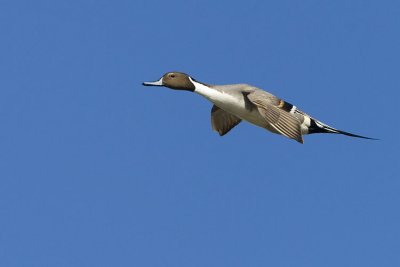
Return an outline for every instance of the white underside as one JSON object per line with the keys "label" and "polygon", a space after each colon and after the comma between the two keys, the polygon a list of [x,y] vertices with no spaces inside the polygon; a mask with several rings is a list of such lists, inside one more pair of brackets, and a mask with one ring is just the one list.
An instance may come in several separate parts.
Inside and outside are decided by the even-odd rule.
{"label": "white underside", "polygon": [[304,121],[301,125],[301,131],[303,135],[306,134],[308,134],[309,130],[309,126],[311,125],[311,121],[310,117],[306,116],[304,116]]}
{"label": "white underside", "polygon": [[[220,108],[238,117],[243,120],[260,127],[265,128],[271,131],[271,132],[278,133],[273,127],[269,125],[259,112],[258,109],[254,109],[250,110],[246,109],[245,101],[243,97],[236,97],[226,93],[219,91],[197,82],[191,80],[195,87],[194,92],[204,97],[213,103]],[[311,123],[310,118],[306,115],[304,115],[304,121],[301,125],[301,134],[308,134],[308,129]],[[293,114],[296,108],[296,106],[291,111]]]}
{"label": "white underside", "polygon": [[202,84],[192,81],[195,86],[195,90],[194,92],[204,97],[213,103],[220,108],[238,117],[243,120],[247,121],[253,124],[270,130],[275,132],[275,130],[270,128],[267,124],[265,120],[258,111],[257,109],[250,110],[246,109],[246,105],[243,97],[235,97],[231,95],[208,87]]}

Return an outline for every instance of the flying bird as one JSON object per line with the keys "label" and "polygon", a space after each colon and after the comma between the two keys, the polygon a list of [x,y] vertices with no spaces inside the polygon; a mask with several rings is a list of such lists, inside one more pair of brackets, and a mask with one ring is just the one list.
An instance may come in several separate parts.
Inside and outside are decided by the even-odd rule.
{"label": "flying bird", "polygon": [[213,103],[211,111],[211,121],[212,129],[218,132],[220,136],[224,135],[237,125],[243,120],[260,127],[295,140],[300,143],[303,143],[303,135],[317,133],[327,133],[340,134],[360,138],[377,140],[376,139],[358,135],[336,129],[313,118],[300,110],[295,106],[259,88],[246,84],[211,85],[197,81],[192,77],[184,73],[178,72],[168,72],[155,82],[144,82],[143,85],[148,86],[162,86],[177,90],[184,90],[196,93],[204,97]]}

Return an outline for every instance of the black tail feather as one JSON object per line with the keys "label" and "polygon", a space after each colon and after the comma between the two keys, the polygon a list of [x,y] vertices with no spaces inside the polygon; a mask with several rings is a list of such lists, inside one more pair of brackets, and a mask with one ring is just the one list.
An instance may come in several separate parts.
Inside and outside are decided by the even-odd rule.
{"label": "black tail feather", "polygon": [[353,137],[366,139],[373,140],[378,140],[380,139],[368,137],[354,134],[347,132],[335,129],[335,132],[331,132],[334,133],[340,134]]}
{"label": "black tail feather", "polygon": [[379,139],[363,136],[354,134],[336,129],[331,127],[316,120],[311,118],[311,123],[309,129],[309,134],[318,133],[327,133],[340,134],[353,137],[366,139],[373,140],[379,140]]}

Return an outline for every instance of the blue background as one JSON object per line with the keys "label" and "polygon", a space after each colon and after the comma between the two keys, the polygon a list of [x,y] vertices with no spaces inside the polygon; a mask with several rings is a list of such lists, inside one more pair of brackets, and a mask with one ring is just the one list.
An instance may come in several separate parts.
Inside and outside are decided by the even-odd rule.
{"label": "blue background", "polygon": [[[400,266],[400,224],[399,123],[400,1],[164,1],[138,0],[132,1],[0,1],[0,266],[336,266]],[[200,81],[213,84],[248,83],[270,91],[331,126],[344,130],[381,139],[373,141],[334,135],[306,135],[304,146],[243,122],[221,139],[210,127],[210,103],[194,94],[153,87],[143,87],[140,82],[156,80],[164,73],[172,70],[185,71]]]}

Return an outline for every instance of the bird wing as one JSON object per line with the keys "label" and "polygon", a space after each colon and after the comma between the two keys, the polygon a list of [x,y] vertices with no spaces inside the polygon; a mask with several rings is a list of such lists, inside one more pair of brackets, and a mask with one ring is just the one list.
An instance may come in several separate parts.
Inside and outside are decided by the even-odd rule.
{"label": "bird wing", "polygon": [[265,119],[268,124],[278,132],[283,135],[287,137],[295,140],[303,144],[303,140],[301,132],[301,123],[290,111],[283,109],[283,105],[284,101],[272,96],[269,94],[265,94],[264,91],[260,91],[256,90],[247,94],[248,100],[255,105],[260,113]]}
{"label": "bird wing", "polygon": [[211,112],[211,121],[212,129],[218,132],[220,136],[222,136],[229,132],[229,131],[241,122],[241,119],[225,111],[214,105],[213,106]]}

